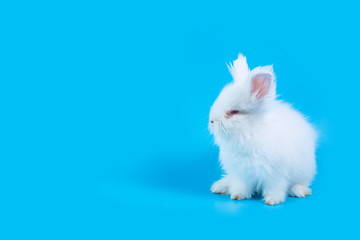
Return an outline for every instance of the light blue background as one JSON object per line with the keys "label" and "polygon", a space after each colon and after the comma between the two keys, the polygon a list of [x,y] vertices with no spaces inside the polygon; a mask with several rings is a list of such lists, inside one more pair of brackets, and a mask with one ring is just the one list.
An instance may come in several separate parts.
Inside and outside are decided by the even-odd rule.
{"label": "light blue background", "polygon": [[[26,2],[11,1],[0,3],[0,104],[1,108],[0,145],[0,239],[212,239],[242,239],[246,238],[281,239],[354,239],[359,237],[359,117],[359,6],[354,2],[342,1],[337,3],[306,1],[269,2],[255,1],[212,2],[208,1],[97,1],[62,1]],[[273,64],[278,80],[278,94],[307,115],[322,133],[318,155],[318,174],[313,185],[313,196],[303,199],[288,198],[283,205],[269,207],[259,200],[231,201],[229,197],[211,194],[208,188],[222,175],[217,160],[218,151],[207,131],[208,111],[223,85],[232,80],[225,64],[235,59],[240,51],[247,56],[250,67]]]}

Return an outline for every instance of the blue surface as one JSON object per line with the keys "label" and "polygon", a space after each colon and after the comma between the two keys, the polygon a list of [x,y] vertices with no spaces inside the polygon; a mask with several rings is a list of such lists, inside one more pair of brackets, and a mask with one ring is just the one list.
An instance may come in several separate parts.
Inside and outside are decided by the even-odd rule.
{"label": "blue surface", "polygon": [[[66,2],[62,1],[0,3],[0,57],[1,146],[0,155],[0,239],[240,239],[244,238],[281,239],[359,239],[358,225],[359,209],[359,89],[359,6],[345,0],[335,4],[309,1],[280,3],[255,1],[218,3],[185,1],[173,2],[166,1],[130,2],[102,1]],[[246,55],[251,68],[261,65],[273,64],[278,80],[278,91],[281,96],[310,117],[322,133],[318,155],[318,174],[313,185],[313,195],[304,199],[288,198],[284,204],[270,208],[258,199],[232,202],[229,197],[211,194],[208,188],[221,174],[217,160],[218,151],[207,131],[208,111],[223,85],[232,80],[225,64],[235,59],[239,51]]]}

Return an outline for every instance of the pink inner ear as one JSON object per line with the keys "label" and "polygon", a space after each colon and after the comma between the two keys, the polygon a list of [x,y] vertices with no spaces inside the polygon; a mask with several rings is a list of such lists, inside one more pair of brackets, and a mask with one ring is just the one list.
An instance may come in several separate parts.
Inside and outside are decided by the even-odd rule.
{"label": "pink inner ear", "polygon": [[262,98],[263,97],[268,94],[271,83],[271,75],[269,74],[258,74],[252,77],[252,79],[251,94],[257,92],[256,97],[258,99]]}

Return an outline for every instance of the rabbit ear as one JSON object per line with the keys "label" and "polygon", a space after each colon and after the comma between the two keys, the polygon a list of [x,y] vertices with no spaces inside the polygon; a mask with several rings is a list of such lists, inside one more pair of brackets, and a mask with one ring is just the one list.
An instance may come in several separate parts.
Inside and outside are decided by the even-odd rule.
{"label": "rabbit ear", "polygon": [[263,97],[269,93],[269,91],[271,83],[271,75],[266,73],[259,73],[261,74],[257,74],[251,78],[251,93],[254,94],[256,93],[256,98],[259,99]]}
{"label": "rabbit ear", "polygon": [[251,73],[251,94],[256,94],[256,99],[260,99],[266,96],[271,95],[275,95],[275,84],[273,70],[272,66],[270,65],[271,66],[259,67],[254,69]]}
{"label": "rabbit ear", "polygon": [[233,64],[229,63],[228,66],[229,70],[232,76],[235,83],[243,83],[246,79],[248,75],[250,72],[246,59],[246,57],[241,54],[239,54],[238,57],[239,58],[232,63]]}

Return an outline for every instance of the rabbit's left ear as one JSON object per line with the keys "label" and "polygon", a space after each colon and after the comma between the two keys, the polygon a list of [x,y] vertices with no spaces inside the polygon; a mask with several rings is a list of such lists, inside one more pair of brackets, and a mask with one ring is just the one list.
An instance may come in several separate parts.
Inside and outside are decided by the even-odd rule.
{"label": "rabbit's left ear", "polygon": [[271,75],[267,73],[261,73],[254,75],[251,80],[251,92],[252,94],[256,94],[256,98],[259,99],[263,97],[268,94],[270,89],[271,83]]}
{"label": "rabbit's left ear", "polygon": [[275,84],[273,71],[272,66],[267,66],[265,67],[260,67],[256,68],[252,71],[250,75],[251,83],[251,94],[255,94],[256,98],[256,99],[260,99],[266,96],[274,94],[275,88]]}

